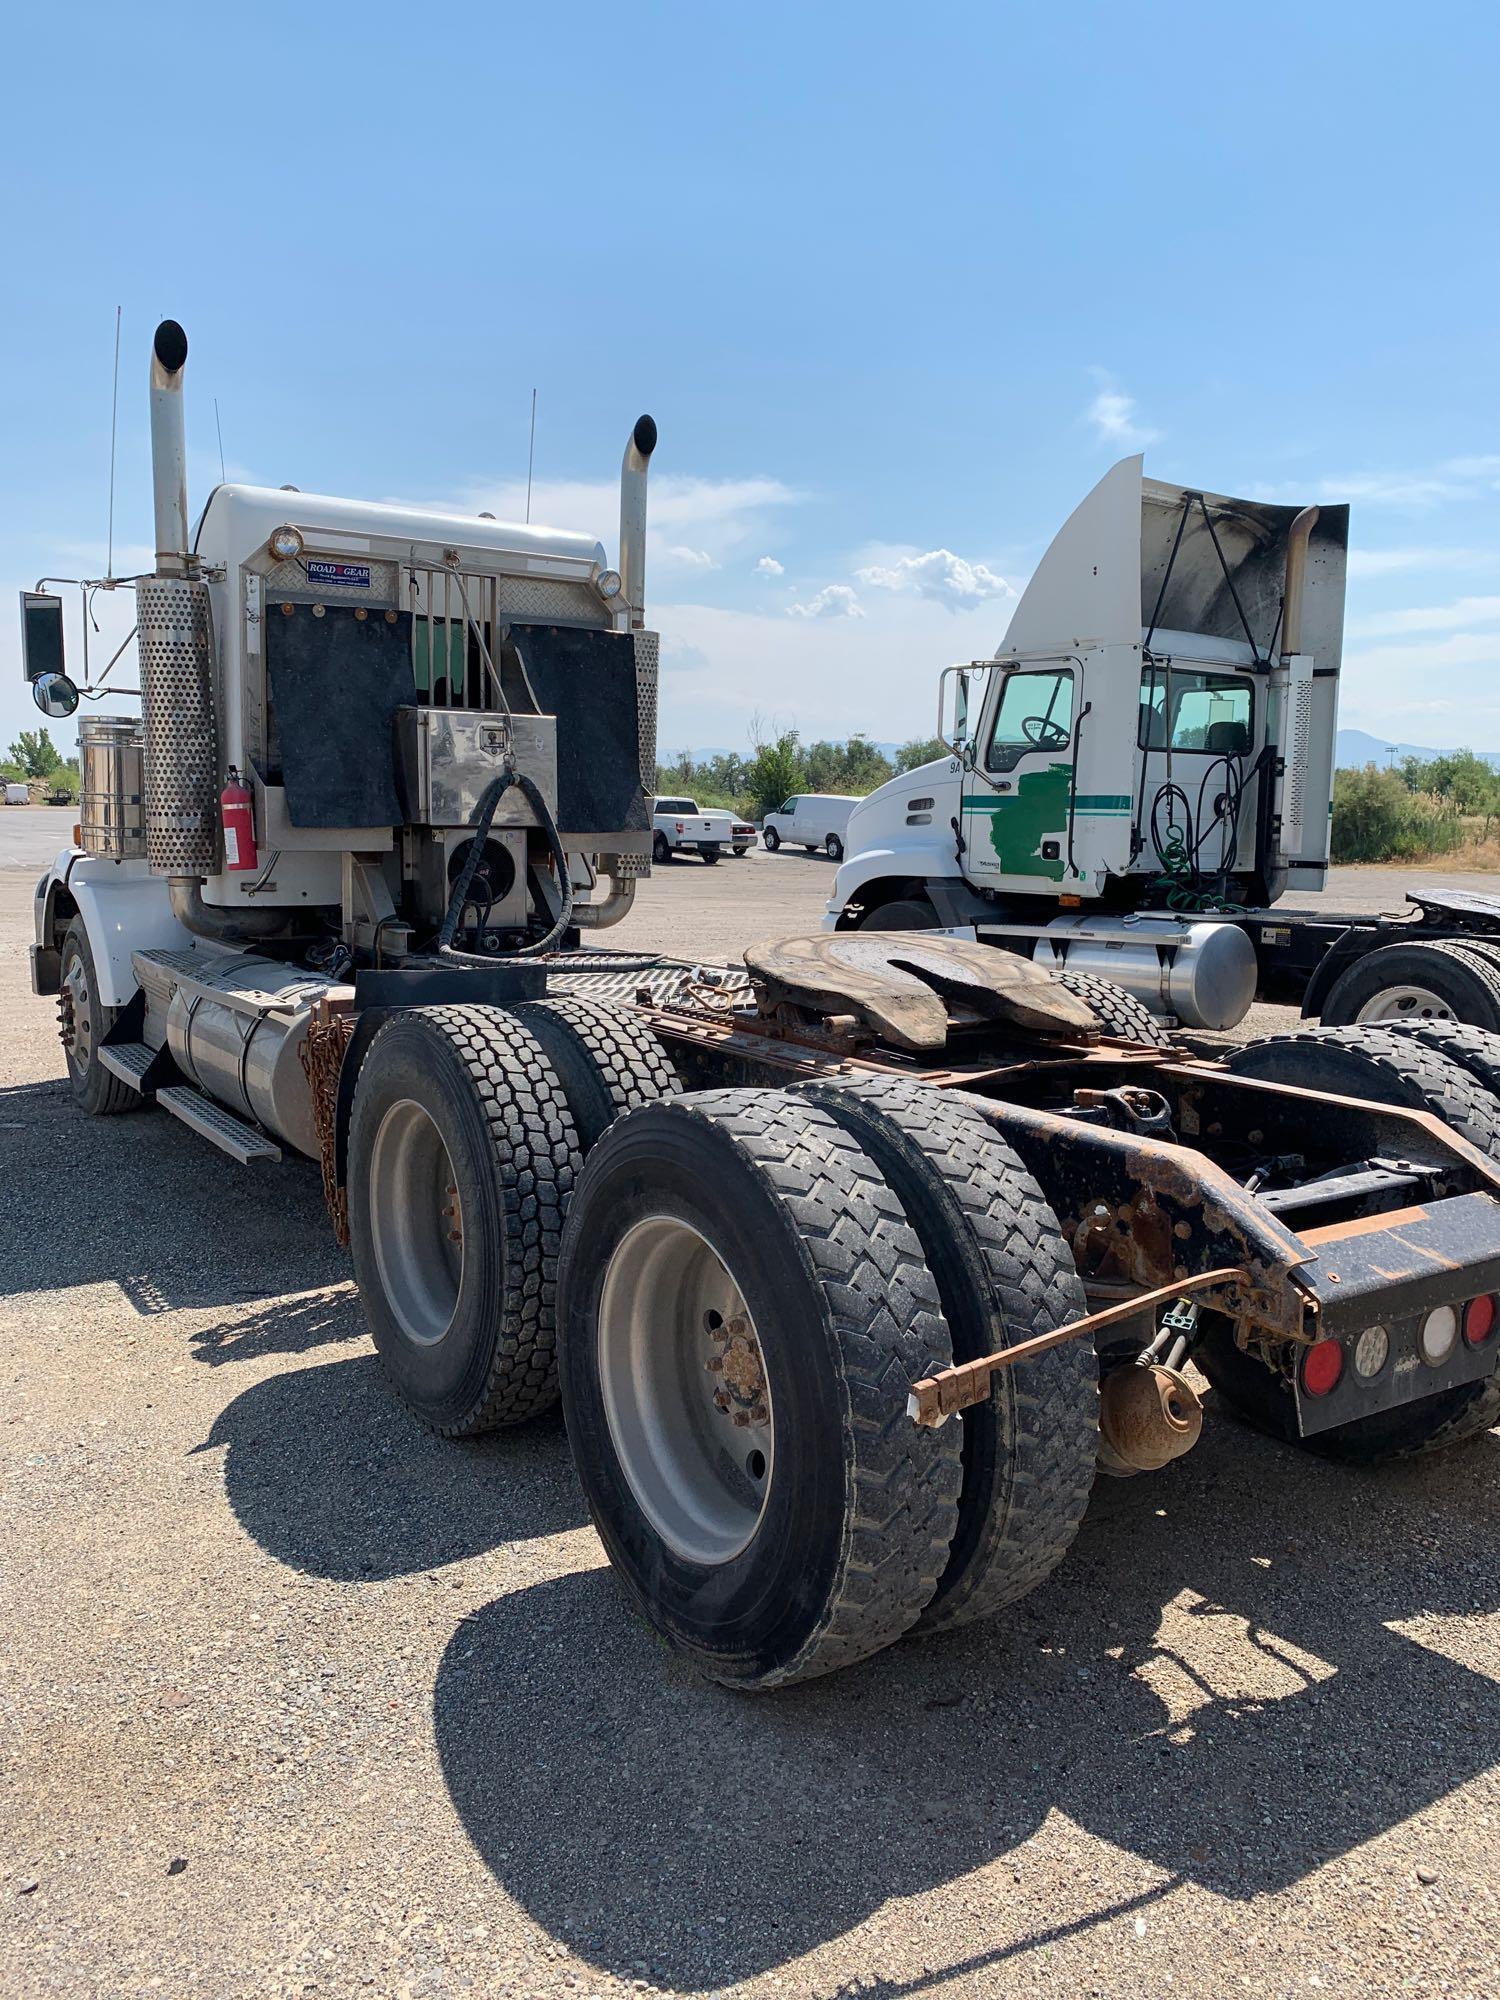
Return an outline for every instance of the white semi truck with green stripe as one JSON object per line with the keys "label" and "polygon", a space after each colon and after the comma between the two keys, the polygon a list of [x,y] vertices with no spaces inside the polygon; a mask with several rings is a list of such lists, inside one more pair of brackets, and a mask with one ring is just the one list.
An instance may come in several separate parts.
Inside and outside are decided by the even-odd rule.
{"label": "white semi truck with green stripe", "polygon": [[825,923],[829,929],[937,929],[983,940],[1078,974],[1110,977],[1166,1017],[1193,1028],[1232,1028],[1258,997],[1293,1001],[1332,1025],[1446,1018],[1500,1030],[1500,899],[1423,895],[1406,917],[1349,917],[1275,907],[1287,892],[1321,891],[1328,866],[1348,535],[1347,506],[1276,506],[1150,480],[1138,455],[1116,463],[1071,515],[1040,560],[994,658],[947,668],[939,684],[938,731],[950,754],[889,781],[855,809]]}

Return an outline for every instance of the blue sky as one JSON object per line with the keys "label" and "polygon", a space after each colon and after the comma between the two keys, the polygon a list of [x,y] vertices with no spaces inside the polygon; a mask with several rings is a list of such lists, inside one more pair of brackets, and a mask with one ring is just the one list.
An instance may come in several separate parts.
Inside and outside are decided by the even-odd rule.
{"label": "blue sky", "polygon": [[[130,5],[35,12],[12,23],[0,178],[11,280],[0,326],[0,581],[103,570],[114,308],[123,307],[116,567],[142,560],[150,533],[144,375],[151,328],[167,312],[190,332],[188,424],[195,509],[217,475],[216,396],[230,477],[511,512],[524,489],[530,391],[539,390],[536,517],[615,538],[618,457],[639,410],[658,418],[648,601],[665,637],[662,747],[744,744],[754,715],[816,734],[926,735],[940,666],[995,649],[1016,589],[1071,506],[1115,457],[1144,445],[1149,472],[1224,491],[1353,502],[1350,626],[1341,719],[1394,739],[1500,748],[1500,451],[1494,107],[1500,16],[1492,7],[1105,5],[390,7],[203,9],[158,32],[159,12]],[[19,681],[14,612],[0,613],[0,746],[35,717]],[[130,626],[124,597],[101,604],[102,643]]]}

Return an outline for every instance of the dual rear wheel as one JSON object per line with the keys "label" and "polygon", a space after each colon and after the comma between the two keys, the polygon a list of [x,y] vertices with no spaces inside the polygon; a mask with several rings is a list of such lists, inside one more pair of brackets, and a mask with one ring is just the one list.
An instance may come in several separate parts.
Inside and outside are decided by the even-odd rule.
{"label": "dual rear wheel", "polygon": [[1046,1577],[1070,1544],[1089,1500],[1097,1438],[1096,1362],[1089,1343],[1069,1343],[999,1374],[988,1402],[934,1431],[907,1415],[910,1384],[953,1364],[1053,1329],[1085,1308],[1058,1221],[1019,1161],[972,1108],[895,1080],[678,1095],[661,1049],[628,1014],[593,1001],[546,1001],[514,1009],[431,1008],[397,1014],[372,1041],[359,1073],[350,1135],[349,1208],[355,1266],[375,1342],[398,1393],[432,1429],[459,1437],[533,1417],[561,1393],[575,1462],[598,1529],[625,1588],[657,1630],[706,1672],[735,1686],[772,1687],[847,1665],[914,1629],[935,1632],[995,1613]]}

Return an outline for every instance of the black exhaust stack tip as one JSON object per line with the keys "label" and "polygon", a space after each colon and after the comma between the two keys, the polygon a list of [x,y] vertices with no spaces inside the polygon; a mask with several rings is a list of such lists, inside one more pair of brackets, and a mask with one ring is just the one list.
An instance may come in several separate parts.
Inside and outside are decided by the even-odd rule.
{"label": "black exhaust stack tip", "polygon": [[642,457],[649,458],[656,447],[658,436],[657,426],[654,419],[649,415],[642,415],[637,421],[633,433],[633,444]]}
{"label": "black exhaust stack tip", "polygon": [[188,351],[188,339],[180,323],[167,318],[158,325],[153,340],[153,351],[158,364],[170,375],[179,372],[185,364]]}

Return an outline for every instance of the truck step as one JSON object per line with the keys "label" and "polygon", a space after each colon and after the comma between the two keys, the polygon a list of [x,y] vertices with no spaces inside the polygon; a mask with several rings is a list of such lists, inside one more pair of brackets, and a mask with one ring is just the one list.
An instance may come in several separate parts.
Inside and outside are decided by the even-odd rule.
{"label": "truck step", "polygon": [[243,1166],[259,1161],[280,1162],[282,1155],[280,1147],[262,1133],[190,1086],[176,1085],[157,1090],[156,1102]]}
{"label": "truck step", "polygon": [[144,1042],[112,1044],[102,1044],[97,1052],[102,1066],[137,1091],[143,1090],[144,1076],[159,1053]]}

